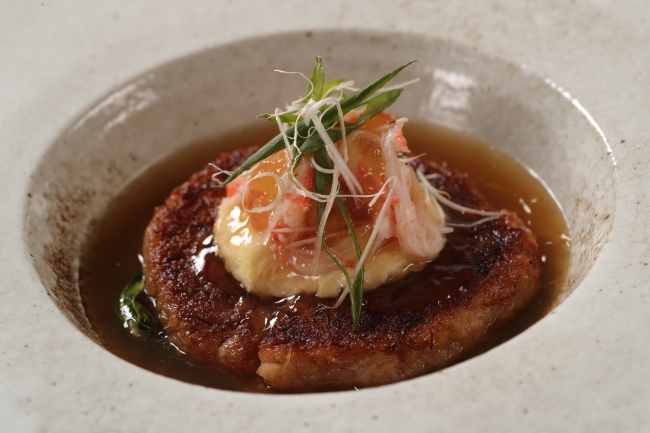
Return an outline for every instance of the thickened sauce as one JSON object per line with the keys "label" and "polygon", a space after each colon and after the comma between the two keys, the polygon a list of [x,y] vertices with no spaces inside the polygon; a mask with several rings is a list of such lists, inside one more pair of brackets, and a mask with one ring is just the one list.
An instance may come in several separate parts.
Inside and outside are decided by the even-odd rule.
{"label": "thickened sauce", "polygon": [[[193,173],[223,152],[265,142],[277,132],[271,127],[243,131],[218,139],[194,144],[154,165],[130,184],[114,199],[102,220],[98,222],[86,246],[80,269],[80,284],[87,315],[108,348],[119,357],[154,372],[183,381],[222,389],[263,392],[265,388],[258,377],[221,370],[207,369],[190,363],[170,344],[132,337],[124,328],[118,315],[117,301],[123,287],[140,268],[137,256],[141,252],[143,233],[152,216],[154,207],[161,204],[173,188],[183,183]],[[538,293],[524,312],[503,326],[489,331],[483,342],[465,354],[464,359],[477,355],[517,335],[545,315],[552,307],[562,289],[569,260],[568,231],[561,210],[540,181],[512,158],[490,146],[450,131],[425,125],[406,124],[405,135],[414,154],[426,153],[425,159],[469,174],[481,193],[494,208],[514,211],[535,234],[542,259],[541,279]],[[423,305],[422,293],[417,291],[423,284],[436,290],[426,290],[442,300],[463,285],[469,270],[457,249],[447,247],[438,259],[428,265],[424,271],[410,274],[406,279],[390,285],[403,287],[398,291],[387,286],[370,295],[365,307],[369,313],[379,307],[404,311],[421,309]],[[204,239],[199,240],[204,247],[195,256],[196,267],[207,276],[213,266],[222,266],[210,242],[212,227],[206,227]],[[277,299],[268,302],[268,315],[260,326],[272,327],[278,306]],[[462,228],[450,237],[450,243],[462,244]],[[294,297],[279,304],[301,304],[308,300]]]}

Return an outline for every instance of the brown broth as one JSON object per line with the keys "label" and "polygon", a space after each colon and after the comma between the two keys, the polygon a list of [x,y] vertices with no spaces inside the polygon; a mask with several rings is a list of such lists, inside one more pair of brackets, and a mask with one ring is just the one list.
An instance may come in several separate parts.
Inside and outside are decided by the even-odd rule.
{"label": "brown broth", "polygon": [[411,124],[404,126],[404,134],[414,154],[426,153],[425,159],[469,174],[480,192],[493,207],[516,212],[525,225],[532,230],[537,241],[542,262],[539,290],[525,311],[494,332],[489,332],[486,340],[467,353],[464,360],[485,352],[522,332],[546,315],[552,309],[563,289],[570,258],[570,242],[569,231],[562,210],[552,194],[533,172],[512,157],[490,145],[448,129],[424,124]]}
{"label": "brown broth", "polygon": [[[141,251],[144,230],[152,216],[154,207],[163,203],[170,191],[222,152],[265,142],[276,133],[272,127],[250,128],[222,137],[193,144],[153,165],[128,185],[111,203],[105,215],[96,225],[86,245],[80,267],[80,284],[82,296],[88,317],[107,347],[116,355],[143,368],[178,380],[222,389],[259,392],[264,390],[258,378],[230,372],[208,370],[184,360],[175,348],[168,345],[133,337],[123,327],[117,311],[117,301],[124,286],[140,267],[137,256]],[[561,210],[543,184],[518,162],[493,147],[448,130],[421,124],[408,124],[405,128],[405,135],[414,154],[426,152],[426,159],[469,173],[481,192],[493,206],[515,211],[536,236],[543,262],[539,292],[524,312],[497,330],[489,332],[486,340],[465,355],[463,360],[486,351],[522,332],[550,311],[562,289],[569,260],[568,230]],[[451,279],[459,270],[448,265],[448,273]]]}

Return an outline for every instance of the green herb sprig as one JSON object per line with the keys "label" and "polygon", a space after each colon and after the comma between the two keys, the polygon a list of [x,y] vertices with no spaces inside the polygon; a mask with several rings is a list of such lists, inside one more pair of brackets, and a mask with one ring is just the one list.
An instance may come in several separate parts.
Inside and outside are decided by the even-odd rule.
{"label": "green herb sprig", "polygon": [[[400,72],[415,61],[410,61],[349,96],[343,98],[340,102],[341,109],[344,115],[357,108],[372,102],[366,100],[379,90]],[[254,165],[285,148],[283,134],[278,134],[249,158],[220,185],[225,186]],[[286,130],[286,136],[293,137],[297,128],[299,140],[297,144],[303,154],[307,153],[301,148],[306,137],[318,136],[318,134],[309,134],[309,128],[303,120]],[[321,100],[322,94],[317,94],[318,84],[322,79],[324,83],[324,71],[322,67],[322,59],[319,55],[316,59],[317,64],[311,79],[313,95],[319,98],[314,101]],[[324,128],[332,127],[339,120],[336,107],[332,106],[325,110],[321,118]],[[380,101],[384,103],[381,111],[393,103],[397,98],[402,89],[396,89],[400,92],[390,94],[394,98],[388,97],[374,102],[376,110]],[[266,114],[261,117],[273,117],[273,115]],[[363,124],[356,121],[357,128]],[[364,122],[370,119],[364,116]],[[326,84],[332,86],[333,81]],[[341,80],[334,80],[340,84]],[[316,143],[311,145],[316,147]]]}

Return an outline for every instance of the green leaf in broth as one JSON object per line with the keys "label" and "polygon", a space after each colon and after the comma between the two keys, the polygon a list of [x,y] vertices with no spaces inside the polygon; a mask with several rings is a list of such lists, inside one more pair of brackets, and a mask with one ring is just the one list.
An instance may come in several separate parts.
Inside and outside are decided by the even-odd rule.
{"label": "green leaf in broth", "polygon": [[150,336],[157,334],[154,323],[154,319],[147,310],[137,299],[139,295],[143,292],[145,284],[145,279],[141,269],[129,282],[125,287],[122,292],[119,299],[119,312],[122,318],[124,326],[134,335],[139,336],[145,335]]}

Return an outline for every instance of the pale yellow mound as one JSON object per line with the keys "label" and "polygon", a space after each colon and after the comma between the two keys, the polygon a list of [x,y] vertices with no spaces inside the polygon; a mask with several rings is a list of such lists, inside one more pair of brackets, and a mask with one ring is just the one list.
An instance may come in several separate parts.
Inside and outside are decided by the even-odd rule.
{"label": "pale yellow mound", "polygon": [[[338,268],[317,276],[312,276],[306,271],[301,273],[277,260],[271,246],[271,239],[266,246],[262,242],[263,233],[256,230],[250,222],[246,212],[242,210],[235,200],[225,199],[219,209],[217,220],[214,227],[215,242],[218,247],[218,255],[223,258],[227,270],[251,292],[263,296],[284,297],[301,294],[314,294],[320,297],[334,297],[338,295],[341,288],[346,286],[345,276]],[[392,239],[375,252],[365,263],[365,290],[372,290],[387,282],[401,278],[410,272],[420,270],[426,262],[418,261],[404,254],[396,240]],[[321,260],[332,260],[324,253]]]}

